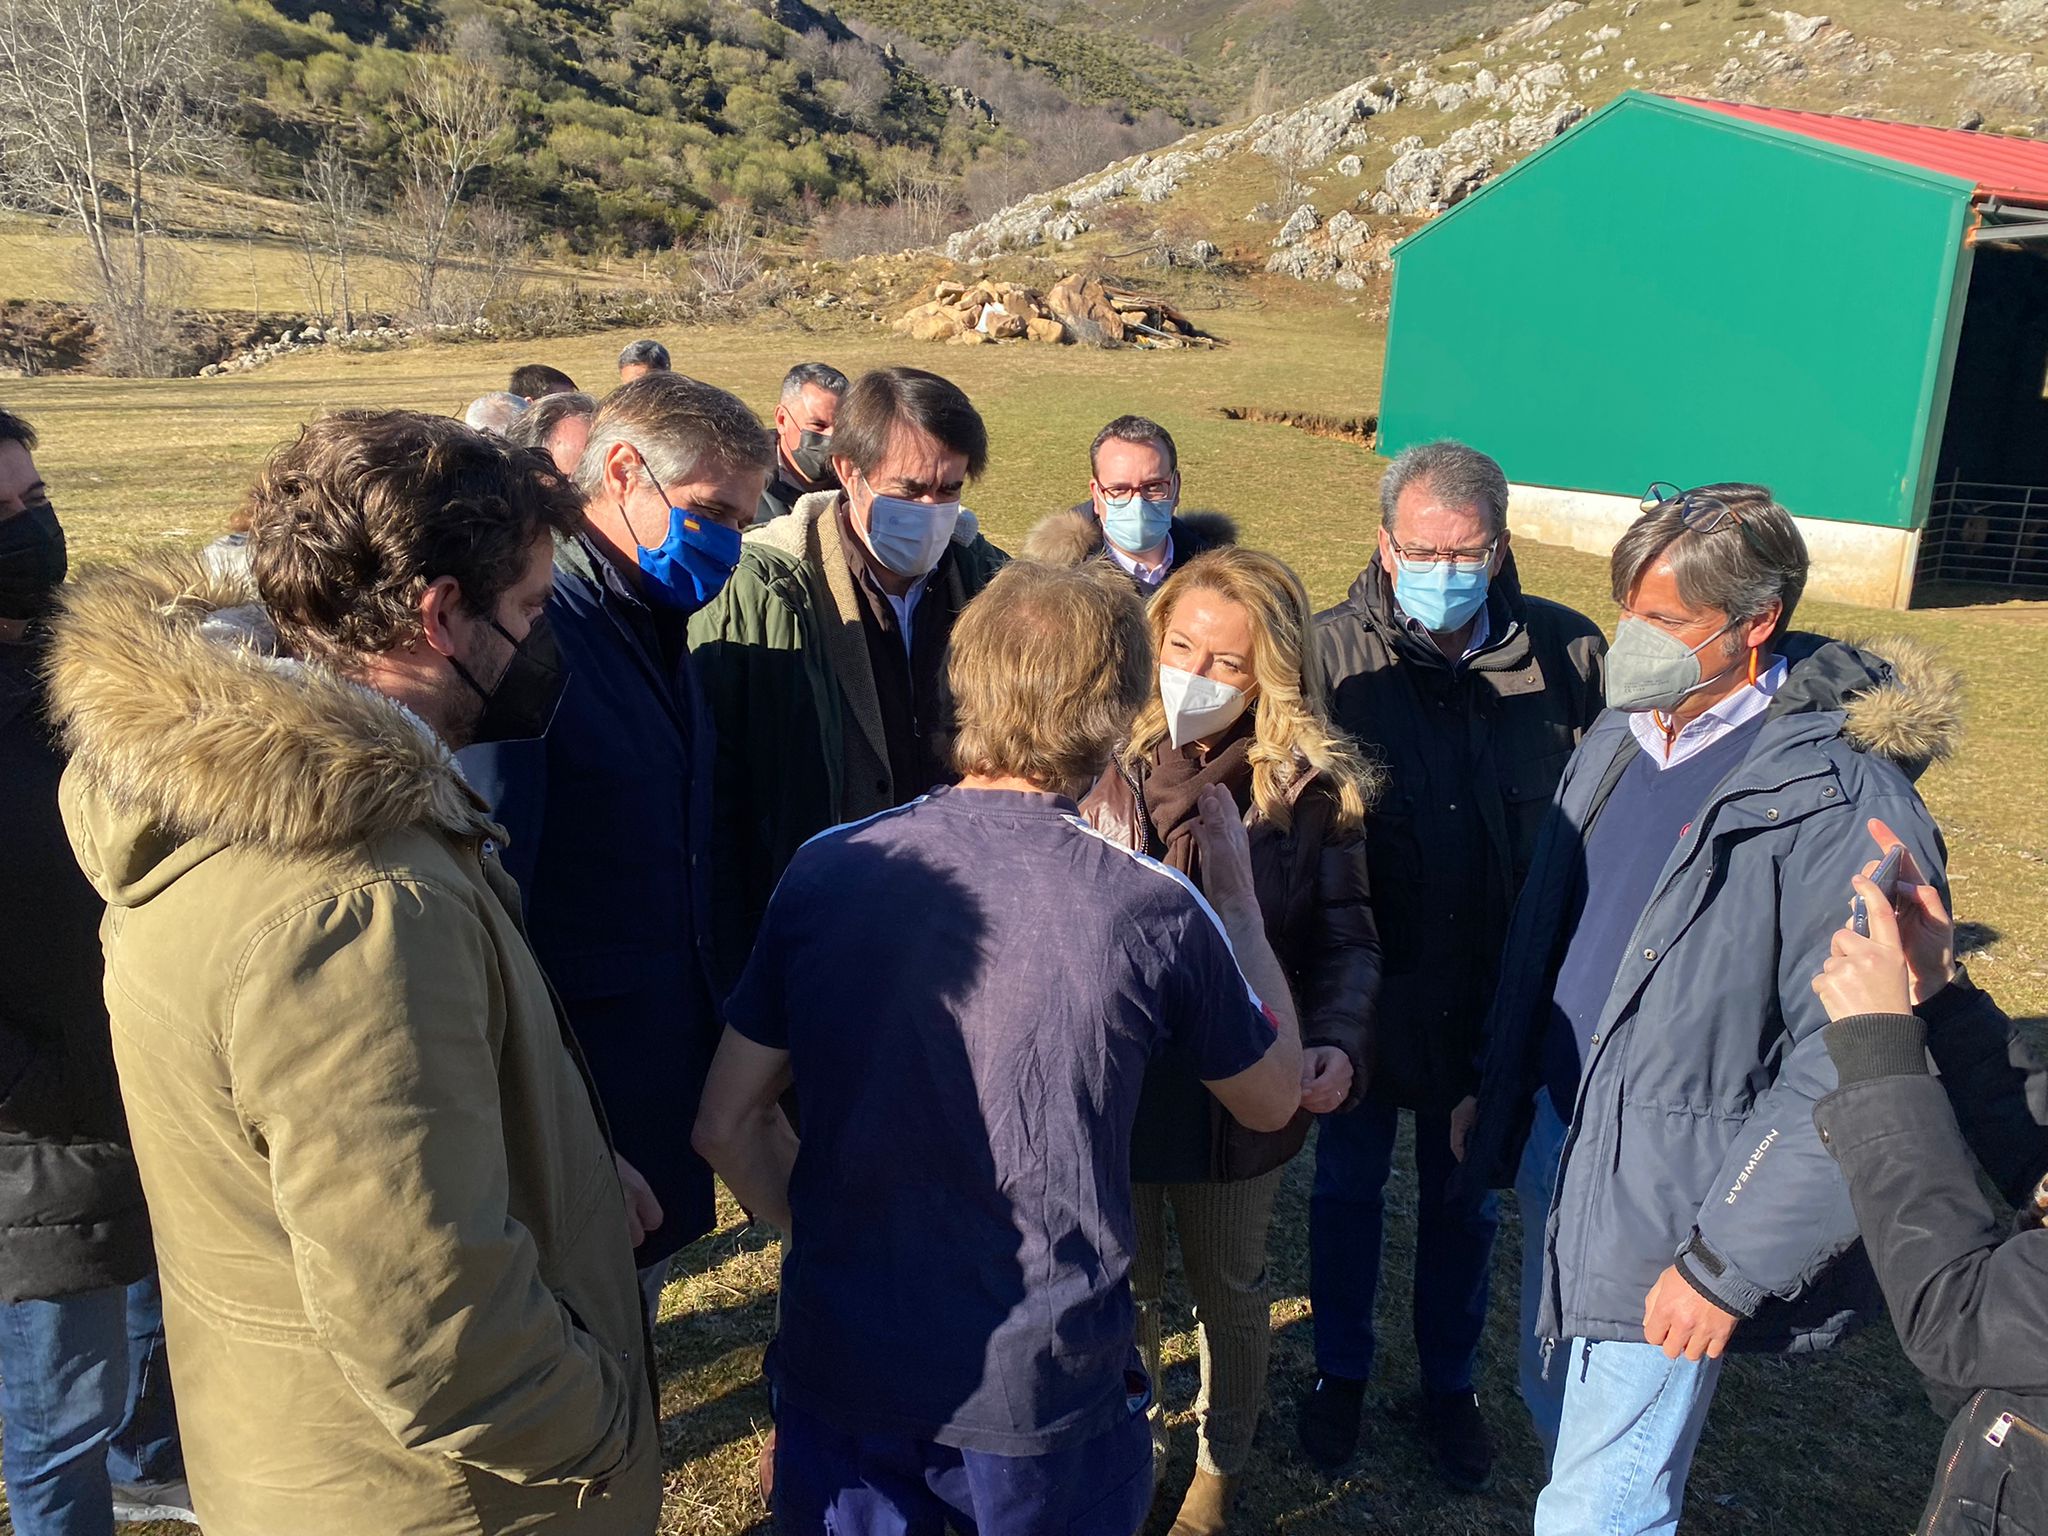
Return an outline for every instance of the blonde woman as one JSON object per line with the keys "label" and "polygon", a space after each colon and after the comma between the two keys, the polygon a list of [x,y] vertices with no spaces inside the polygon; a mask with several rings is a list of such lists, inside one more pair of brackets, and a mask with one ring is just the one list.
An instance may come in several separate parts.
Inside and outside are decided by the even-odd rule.
{"label": "blonde woman", "polygon": [[[1225,1530],[1235,1484],[1247,1463],[1264,1391],[1271,1332],[1264,1283],[1268,1226],[1282,1169],[1305,1142],[1310,1114],[1349,1108],[1365,1090],[1379,961],[1362,829],[1378,773],[1329,722],[1307,595],[1290,567],[1265,553],[1229,546],[1200,556],[1168,578],[1148,612],[1159,663],[1157,685],[1127,744],[1081,807],[1099,831],[1202,882],[1195,801],[1212,784],[1230,792],[1247,822],[1258,898],[1268,935],[1295,992],[1304,1049],[1303,1112],[1281,1133],[1253,1133],[1236,1124],[1190,1070],[1167,1053],[1148,1070],[1131,1148],[1139,1247],[1132,1274],[1142,1349],[1156,1383],[1159,1373],[1166,1211],[1172,1209],[1199,1324],[1202,1368],[1198,1467],[1173,1528],[1174,1536],[1212,1536]],[[1155,1466],[1167,1454],[1163,1413],[1154,1407]]]}

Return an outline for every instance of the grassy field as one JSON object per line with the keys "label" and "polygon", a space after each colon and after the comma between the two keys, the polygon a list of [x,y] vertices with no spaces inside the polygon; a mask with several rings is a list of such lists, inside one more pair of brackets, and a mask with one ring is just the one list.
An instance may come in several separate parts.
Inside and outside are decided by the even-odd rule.
{"label": "grassy field", "polygon": [[[784,368],[813,355],[852,369],[892,360],[939,368],[971,391],[991,425],[992,470],[969,497],[997,541],[1014,545],[1034,518],[1072,502],[1086,487],[1086,443],[1103,420],[1130,409],[1158,416],[1180,439],[1189,502],[1235,513],[1247,537],[1293,560],[1320,602],[1336,599],[1372,550],[1377,459],[1353,444],[1221,418],[1224,405],[1361,413],[1376,407],[1381,333],[1335,296],[1282,285],[1202,319],[1234,345],[1213,353],[1155,354],[1058,349],[922,347],[870,327],[811,330],[794,321],[668,335],[678,368],[729,386],[765,411]],[[436,347],[376,355],[299,357],[235,378],[149,382],[70,378],[0,381],[0,402],[29,414],[44,435],[39,459],[81,558],[208,535],[235,504],[261,454],[314,412],[343,405],[454,409],[525,360],[549,361],[602,388],[623,335],[594,335],[544,345]],[[1512,1390],[1516,1236],[1511,1214],[1502,1236],[1483,1394],[1504,1456],[1493,1493],[1458,1497],[1435,1483],[1405,1405],[1416,1379],[1406,1322],[1413,1240],[1412,1181],[1396,1179],[1384,1296],[1384,1367],[1372,1397],[1372,1441],[1344,1480],[1316,1477],[1293,1454],[1293,1395],[1311,1369],[1305,1288],[1307,1157],[1291,1170],[1274,1232],[1274,1396],[1240,1516],[1243,1531],[1498,1533],[1526,1530],[1540,1465]],[[1949,838],[1956,903],[1977,948],[1972,970],[2018,1016],[2048,1015],[2048,807],[2040,794],[2044,731],[2037,702],[2048,695],[2048,605],[2015,603],[1888,614],[1815,603],[1801,613],[1805,627],[1862,638],[1906,633],[1939,649],[1967,677],[1969,726],[1962,757],[1929,773],[1923,787]],[[1914,1523],[1941,1431],[1887,1330],[1878,1327],[1820,1363],[1738,1362],[1729,1374],[1693,1476],[1687,1529],[1716,1536],[1764,1532],[1904,1532]],[[751,1465],[768,1416],[757,1365],[773,1321],[774,1252],[726,1206],[723,1229],[688,1252],[668,1293],[660,1331],[669,1484],[665,1532],[722,1536],[761,1524]],[[1612,622],[1601,560],[1531,544],[1518,551],[1525,585]],[[1182,1297],[1165,1390],[1180,1432],[1155,1531],[1163,1531],[1192,1465],[1193,1344]]]}

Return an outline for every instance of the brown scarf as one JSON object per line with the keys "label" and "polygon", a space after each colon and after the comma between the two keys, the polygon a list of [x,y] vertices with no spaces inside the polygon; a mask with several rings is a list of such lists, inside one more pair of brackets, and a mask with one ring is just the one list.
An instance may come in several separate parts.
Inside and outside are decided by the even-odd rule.
{"label": "brown scarf", "polygon": [[1199,795],[1210,785],[1219,784],[1229,790],[1241,814],[1250,808],[1252,791],[1252,772],[1249,757],[1255,734],[1254,719],[1248,710],[1221,741],[1211,747],[1205,759],[1195,744],[1177,750],[1163,742],[1157,751],[1144,788],[1144,803],[1155,833],[1164,847],[1163,861],[1200,886],[1198,845],[1195,836]]}

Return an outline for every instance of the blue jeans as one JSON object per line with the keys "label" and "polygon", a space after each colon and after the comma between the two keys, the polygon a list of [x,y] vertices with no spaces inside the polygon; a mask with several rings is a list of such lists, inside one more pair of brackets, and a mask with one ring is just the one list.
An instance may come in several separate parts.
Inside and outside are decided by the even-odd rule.
{"label": "blue jeans", "polygon": [[1669,1360],[1659,1347],[1643,1343],[1568,1341],[1558,1346],[1552,1373],[1566,1375],[1563,1412],[1550,1481],[1539,1497],[1533,1536],[1660,1536],[1677,1530],[1687,1476],[1721,1371],[1721,1360]]}
{"label": "blue jeans", "polygon": [[52,1300],[0,1304],[0,1421],[5,1425],[0,1457],[14,1529],[21,1536],[107,1536],[112,1530],[111,1484],[176,1482],[184,1477],[164,1348],[160,1292],[154,1275],[129,1287],[112,1287]]}
{"label": "blue jeans", "polygon": [[[1375,1355],[1375,1316],[1385,1224],[1385,1186],[1391,1174],[1400,1110],[1368,1100],[1349,1112],[1320,1116],[1311,1202],[1310,1289],[1318,1369],[1322,1374],[1363,1381],[1370,1377]],[[1448,1143],[1448,1115],[1415,1115],[1418,1217],[1414,1277],[1414,1328],[1423,1387],[1435,1393],[1470,1393],[1486,1317],[1491,1253],[1498,1225],[1498,1200],[1490,1193],[1478,1207],[1457,1204],[1448,1195],[1455,1164]]]}
{"label": "blue jeans", "polygon": [[1522,1227],[1523,1245],[1520,1295],[1518,1373],[1520,1392],[1548,1464],[1555,1454],[1565,1389],[1566,1362],[1560,1348],[1545,1379],[1542,1339],[1537,1336],[1546,1254],[1546,1231],[1567,1127],[1559,1115],[1548,1090],[1540,1087],[1535,1094],[1534,1118],[1516,1178],[1515,1189]]}
{"label": "blue jeans", "polygon": [[1145,1520],[1153,1492],[1153,1456],[1144,1397],[1125,1420],[1090,1441],[1039,1456],[1006,1456],[958,1449],[894,1434],[861,1434],[844,1431],[784,1400],[779,1403],[776,1424],[775,1510],[777,1529],[787,1536],[943,1536],[949,1528],[984,1536],[1131,1536]]}

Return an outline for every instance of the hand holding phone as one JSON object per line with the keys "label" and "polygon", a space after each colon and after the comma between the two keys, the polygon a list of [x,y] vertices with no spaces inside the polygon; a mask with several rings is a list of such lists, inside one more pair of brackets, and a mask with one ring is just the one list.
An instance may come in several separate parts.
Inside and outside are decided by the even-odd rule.
{"label": "hand holding phone", "polygon": [[[1896,909],[1897,893],[1906,852],[1902,843],[1893,843],[1886,849],[1877,865],[1868,878]],[[1859,893],[1851,898],[1851,927],[1856,934],[1867,939],[1870,935],[1869,913],[1863,896]]]}

